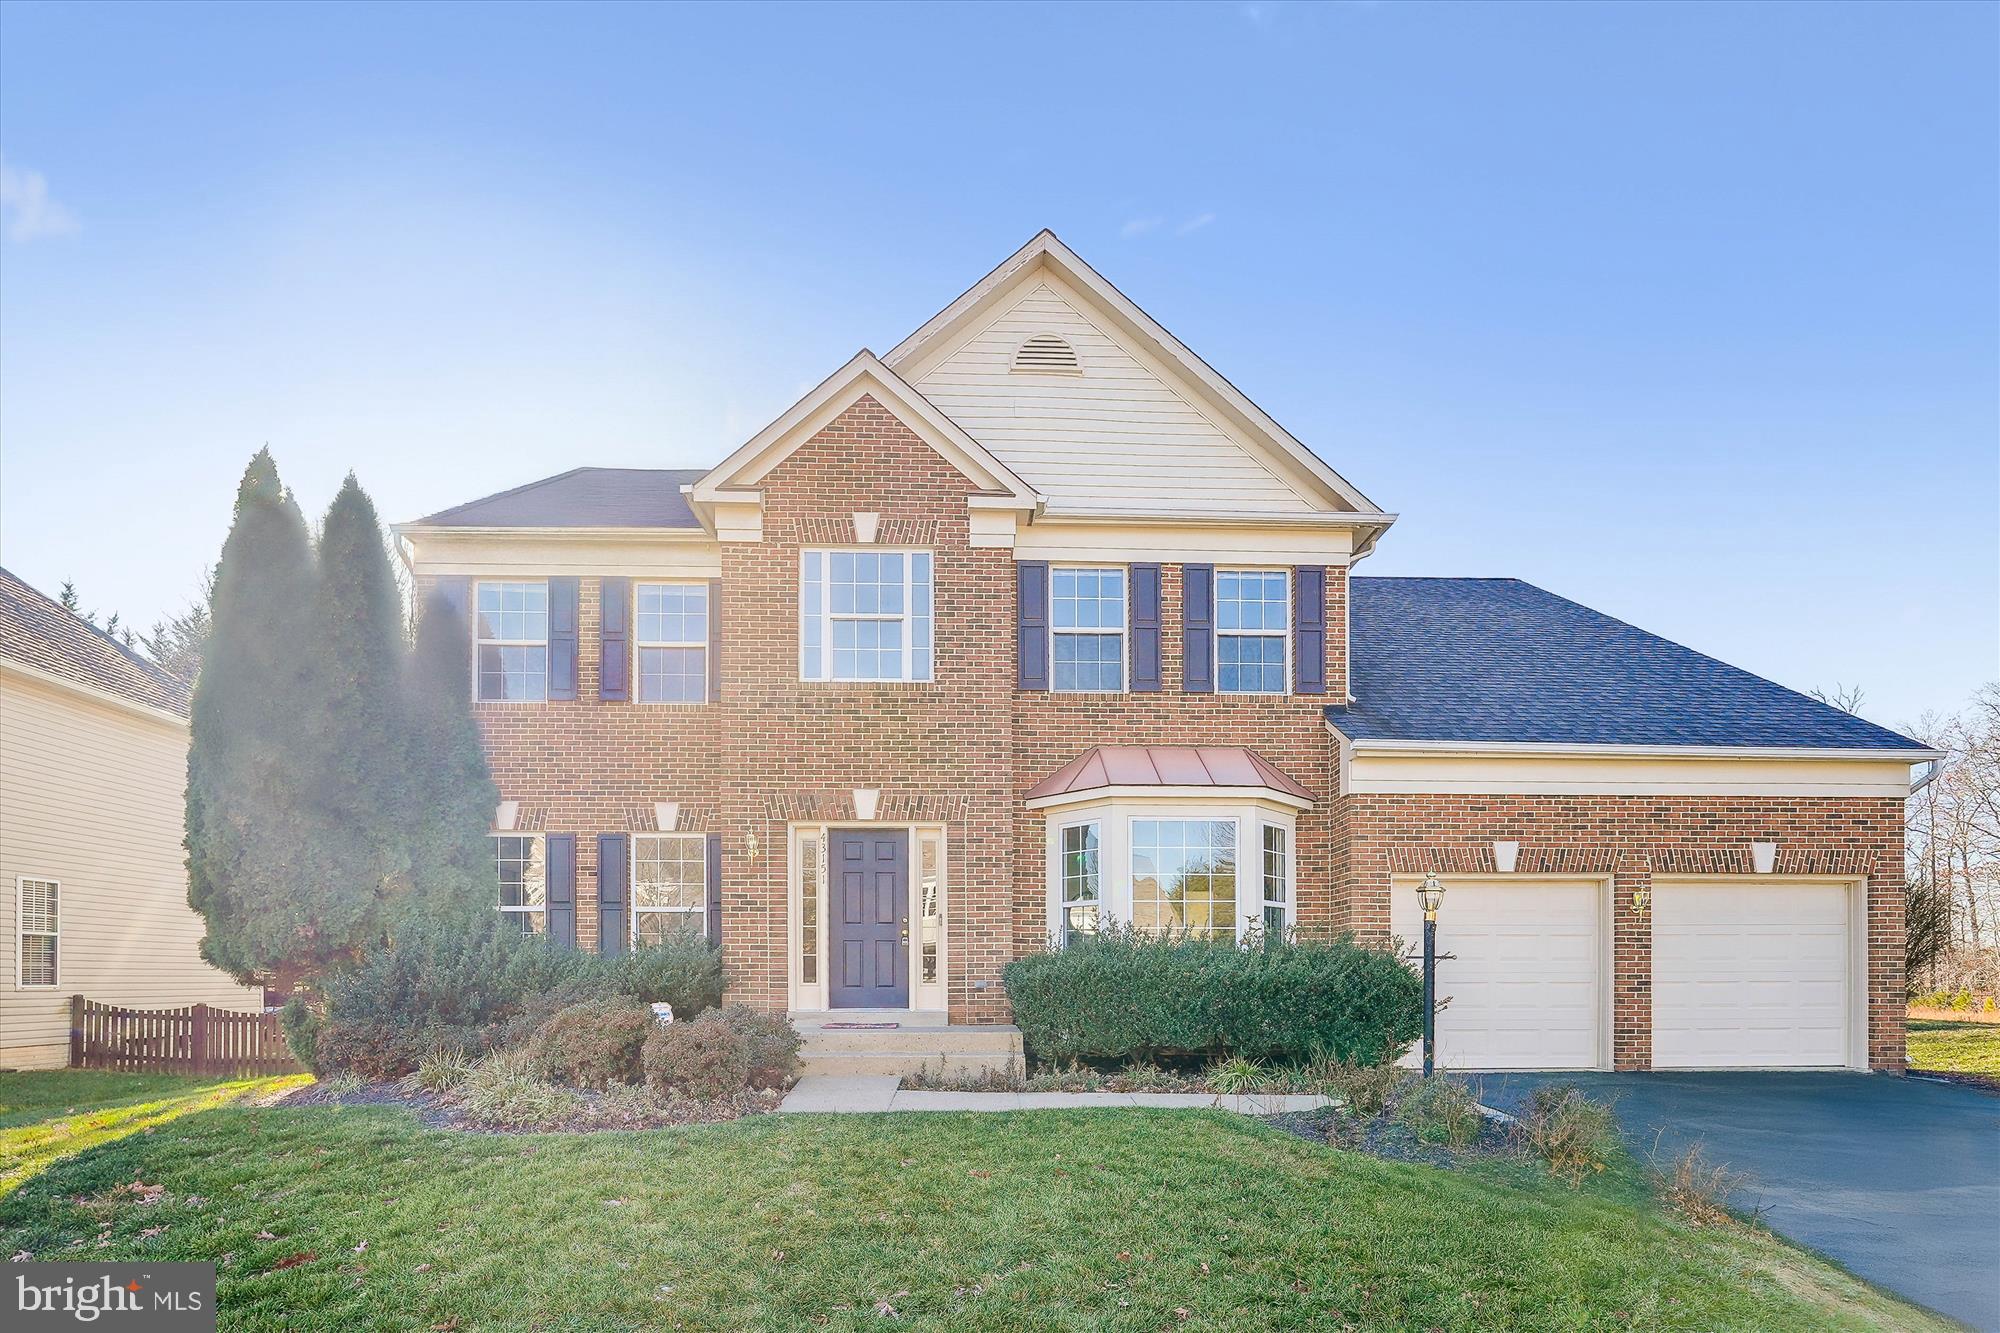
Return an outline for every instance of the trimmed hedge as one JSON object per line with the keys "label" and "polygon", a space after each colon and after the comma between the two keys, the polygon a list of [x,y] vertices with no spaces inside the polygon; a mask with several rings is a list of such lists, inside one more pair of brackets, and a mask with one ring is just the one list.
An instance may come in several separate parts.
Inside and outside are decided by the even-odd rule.
{"label": "trimmed hedge", "polygon": [[1326,1058],[1373,1063],[1393,1058],[1422,1033],[1422,981],[1387,950],[1359,946],[1347,935],[1329,943],[1273,941],[1245,949],[1230,941],[1145,935],[1122,929],[1075,940],[1060,951],[1032,954],[1009,963],[1002,976],[1029,1054],[1039,1062],[1213,1059],[1236,1055],[1267,1062]]}

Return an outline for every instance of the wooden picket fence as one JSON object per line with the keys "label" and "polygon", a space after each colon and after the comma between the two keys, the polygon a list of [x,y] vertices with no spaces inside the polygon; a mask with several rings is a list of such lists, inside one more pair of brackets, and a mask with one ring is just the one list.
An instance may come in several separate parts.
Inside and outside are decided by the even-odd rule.
{"label": "wooden picket fence", "polygon": [[124,1071],[246,1076],[296,1072],[300,1069],[285,1040],[277,1014],[231,1011],[202,1004],[174,1009],[142,1010],[97,1003],[77,994],[71,1000],[69,1066]]}

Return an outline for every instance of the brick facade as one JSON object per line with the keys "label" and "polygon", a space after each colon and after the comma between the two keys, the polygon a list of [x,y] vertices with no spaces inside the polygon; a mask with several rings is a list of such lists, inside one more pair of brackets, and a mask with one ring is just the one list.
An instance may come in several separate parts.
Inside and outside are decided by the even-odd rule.
{"label": "brick facade", "polygon": [[[1490,839],[1519,838],[1522,872],[1616,875],[1614,1045],[1619,1068],[1644,1068],[1650,1059],[1650,918],[1631,898],[1654,874],[1744,872],[1749,838],[1776,837],[1784,873],[1867,875],[1870,888],[1870,1064],[1901,1068],[1901,810],[1894,800],[1748,800],[1630,797],[1340,796],[1336,752],[1321,709],[1347,692],[1346,569],[1327,567],[1327,695],[1243,696],[1181,693],[1181,564],[1162,562],[1162,690],[1159,694],[1069,695],[1015,690],[1014,554],[970,544],[967,479],[873,398],[863,397],[763,478],[763,540],[722,543],[720,702],[692,706],[597,701],[600,579],[581,578],[579,700],[476,705],[502,795],[522,802],[524,827],[578,835],[577,938],[587,948],[597,940],[596,833],[650,830],[654,800],[679,801],[682,830],[721,833],[724,958],[731,998],[773,1009],[786,1006],[789,975],[788,822],[851,820],[853,788],[881,789],[880,820],[943,823],[948,841],[949,1014],[954,1022],[1005,1021],[1001,967],[1046,938],[1045,817],[1021,805],[1026,790],[1087,747],[1109,744],[1247,745],[1313,792],[1315,808],[1297,817],[1296,922],[1305,933],[1386,933],[1390,876],[1423,870],[1490,871]],[[936,680],[925,683],[802,682],[797,664],[801,549],[853,543],[856,510],[881,515],[877,545],[922,547],[934,553]]]}

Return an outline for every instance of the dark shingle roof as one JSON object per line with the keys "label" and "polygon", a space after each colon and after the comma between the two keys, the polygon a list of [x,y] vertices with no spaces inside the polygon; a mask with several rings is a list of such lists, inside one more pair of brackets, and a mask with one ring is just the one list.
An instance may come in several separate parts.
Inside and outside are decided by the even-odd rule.
{"label": "dark shingle roof", "polygon": [[1363,577],[1351,580],[1353,705],[1327,708],[1327,719],[1349,738],[1565,744],[1919,750],[1920,743],[1516,579]]}
{"label": "dark shingle roof", "polygon": [[703,469],[643,469],[582,467],[441,511],[418,521],[419,525],[474,527],[564,527],[696,528],[700,526],[680,489],[706,475]]}
{"label": "dark shingle roof", "polygon": [[189,689],[183,682],[88,624],[7,571],[0,568],[0,657],[143,705],[187,716],[189,711]]}

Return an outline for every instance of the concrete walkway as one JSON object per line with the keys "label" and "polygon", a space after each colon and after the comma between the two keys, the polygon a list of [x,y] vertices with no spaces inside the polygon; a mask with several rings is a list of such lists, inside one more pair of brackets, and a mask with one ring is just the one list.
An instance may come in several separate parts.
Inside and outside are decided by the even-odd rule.
{"label": "concrete walkway", "polygon": [[983,1112],[1130,1107],[1197,1109],[1220,1109],[1257,1116],[1315,1109],[1331,1104],[1329,1099],[1319,1095],[1150,1093],[972,1092],[902,1090],[899,1076],[808,1076],[799,1081],[778,1109],[782,1112],[862,1113],[879,1112]]}

